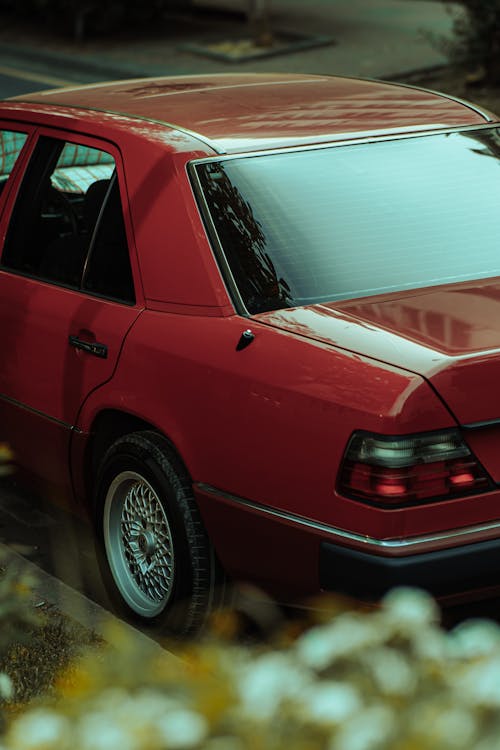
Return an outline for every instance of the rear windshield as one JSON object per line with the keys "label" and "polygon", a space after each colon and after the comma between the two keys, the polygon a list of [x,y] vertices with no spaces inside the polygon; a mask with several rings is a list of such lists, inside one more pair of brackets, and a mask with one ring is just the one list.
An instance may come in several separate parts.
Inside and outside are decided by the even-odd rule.
{"label": "rear windshield", "polygon": [[388,292],[500,275],[500,131],[494,128],[370,143],[223,159],[196,164],[196,169],[215,232],[246,309],[252,314],[279,308],[374,295]]}

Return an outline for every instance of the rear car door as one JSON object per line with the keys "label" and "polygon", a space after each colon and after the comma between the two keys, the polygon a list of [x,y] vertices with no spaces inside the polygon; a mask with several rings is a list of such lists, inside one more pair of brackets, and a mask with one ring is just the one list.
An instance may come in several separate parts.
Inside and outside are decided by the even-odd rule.
{"label": "rear car door", "polygon": [[0,373],[0,423],[22,466],[52,485],[69,486],[68,452],[71,433],[75,428],[78,412],[87,395],[112,377],[125,336],[142,309],[134,284],[135,260],[127,219],[124,177],[119,152],[114,146],[81,136],[41,129],[16,197],[6,211],[10,215],[0,265],[0,321],[4,358]]}

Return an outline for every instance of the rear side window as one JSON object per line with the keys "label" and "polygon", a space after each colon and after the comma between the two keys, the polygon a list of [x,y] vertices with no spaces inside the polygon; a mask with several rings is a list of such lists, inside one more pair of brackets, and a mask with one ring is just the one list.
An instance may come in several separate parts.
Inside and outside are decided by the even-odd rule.
{"label": "rear side window", "polygon": [[135,301],[126,235],[114,160],[113,156],[105,151],[47,137],[41,137],[26,172],[12,216],[2,259],[3,267],[51,282],[131,303]]}
{"label": "rear side window", "polygon": [[19,155],[27,139],[27,134],[5,130],[0,130],[0,195],[3,190],[12,171]]}

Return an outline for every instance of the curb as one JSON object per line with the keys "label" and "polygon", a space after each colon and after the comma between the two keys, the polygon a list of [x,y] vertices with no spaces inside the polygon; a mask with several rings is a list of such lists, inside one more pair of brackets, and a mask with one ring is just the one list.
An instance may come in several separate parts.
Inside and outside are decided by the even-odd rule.
{"label": "curb", "polygon": [[[22,571],[28,572],[35,579],[34,592],[36,599],[42,599],[64,615],[100,636],[104,640],[106,640],[106,630],[110,623],[115,623],[128,632],[132,637],[141,641],[150,649],[156,650],[164,656],[169,653],[154,640],[128,623],[120,619],[76,590],[65,584],[32,562],[13,550],[7,545],[0,543],[0,554],[7,564],[13,563]],[[174,660],[178,658],[170,654]]]}

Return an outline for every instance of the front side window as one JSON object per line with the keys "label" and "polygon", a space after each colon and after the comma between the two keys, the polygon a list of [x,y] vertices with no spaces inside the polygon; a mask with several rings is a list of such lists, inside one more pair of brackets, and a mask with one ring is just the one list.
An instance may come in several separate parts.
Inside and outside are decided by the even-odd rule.
{"label": "front side window", "polygon": [[44,136],[39,139],[21,186],[8,231],[2,261],[3,267],[76,289],[82,289],[128,302],[134,302],[134,296],[128,249],[114,159],[112,155],[105,151]]}
{"label": "front side window", "polygon": [[491,128],[342,146],[232,158],[194,164],[194,168],[217,238],[246,309],[251,313],[287,307],[368,296],[402,290],[500,275],[500,131]]}

